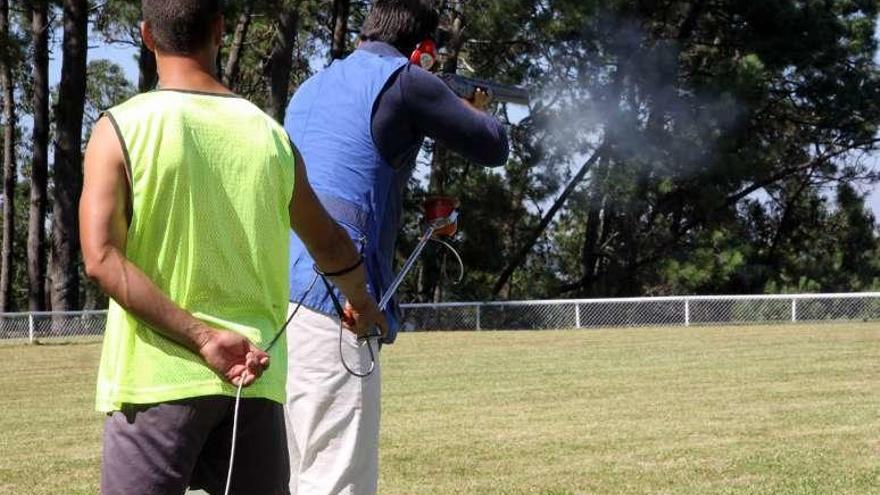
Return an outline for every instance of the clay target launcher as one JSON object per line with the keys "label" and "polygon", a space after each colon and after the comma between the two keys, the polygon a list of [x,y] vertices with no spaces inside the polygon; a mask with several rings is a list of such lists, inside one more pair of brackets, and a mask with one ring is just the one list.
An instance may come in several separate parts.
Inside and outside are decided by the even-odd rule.
{"label": "clay target launcher", "polygon": [[463,265],[460,256],[448,243],[440,238],[445,237],[452,237],[457,231],[457,224],[459,215],[458,208],[458,201],[454,198],[443,196],[431,196],[425,202],[425,220],[427,225],[417,244],[404,264],[381,298],[378,305],[380,310],[385,310],[399,287],[407,275],[412,269],[421,254],[429,242],[433,240],[442,244],[452,251],[462,268],[461,275],[463,275]]}

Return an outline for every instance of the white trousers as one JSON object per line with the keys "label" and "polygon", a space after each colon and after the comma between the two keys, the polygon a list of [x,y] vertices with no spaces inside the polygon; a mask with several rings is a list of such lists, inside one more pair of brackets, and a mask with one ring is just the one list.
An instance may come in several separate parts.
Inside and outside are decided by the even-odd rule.
{"label": "white trousers", "polygon": [[[378,346],[374,339],[371,343],[376,359],[376,370],[368,378],[358,378],[345,370],[339,356],[339,320],[302,307],[287,328],[289,372],[287,382],[286,427],[291,466],[290,489],[292,495],[373,495],[377,492],[378,472],[378,451],[381,383]],[[346,363],[352,370],[361,373],[369,369],[371,358],[365,343],[358,343],[354,334],[346,330],[343,334],[343,351]]]}

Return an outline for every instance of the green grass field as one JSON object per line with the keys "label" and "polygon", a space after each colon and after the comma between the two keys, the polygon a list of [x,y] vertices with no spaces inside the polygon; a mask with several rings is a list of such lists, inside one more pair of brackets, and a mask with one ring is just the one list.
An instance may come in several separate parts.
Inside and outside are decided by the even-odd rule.
{"label": "green grass field", "polygon": [[[500,333],[435,333],[402,335],[396,345],[383,351],[384,392],[380,494],[880,494],[880,324],[839,325]],[[42,345],[0,345],[0,388],[3,396],[0,417],[0,494],[96,494],[99,471],[101,417],[91,410],[99,344]]]}

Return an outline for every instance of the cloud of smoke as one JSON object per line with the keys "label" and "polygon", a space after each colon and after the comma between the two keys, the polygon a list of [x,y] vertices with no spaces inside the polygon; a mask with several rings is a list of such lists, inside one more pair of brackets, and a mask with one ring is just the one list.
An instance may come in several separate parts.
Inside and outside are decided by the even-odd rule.
{"label": "cloud of smoke", "polygon": [[585,27],[580,41],[562,43],[550,52],[559,59],[545,63],[547,77],[540,91],[539,108],[534,117],[538,145],[549,160],[564,164],[574,156],[581,160],[601,141],[608,141],[613,145],[614,161],[618,167],[627,167],[656,180],[683,180],[704,173],[717,163],[717,152],[722,141],[742,120],[744,109],[732,94],[717,89],[697,87],[687,73],[681,46],[676,40],[658,39],[645,31],[637,21],[608,15],[598,16],[593,25]]}

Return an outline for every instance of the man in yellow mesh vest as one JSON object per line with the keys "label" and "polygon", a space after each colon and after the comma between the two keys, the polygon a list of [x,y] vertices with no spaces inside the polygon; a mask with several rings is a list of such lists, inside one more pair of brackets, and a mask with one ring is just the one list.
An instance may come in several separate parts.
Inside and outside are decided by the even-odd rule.
{"label": "man in yellow mesh vest", "polygon": [[156,53],[160,89],[135,97],[105,113],[95,127],[85,156],[83,193],[80,208],[81,239],[86,271],[111,298],[97,386],[97,410],[106,413],[101,488],[103,494],[182,494],[188,486],[222,494],[229,460],[234,399],[238,383],[244,384],[232,492],[251,495],[288,494],[289,465],[284,430],[284,412],[287,345],[283,337],[267,350],[284,323],[288,304],[288,248],[290,227],[302,238],[321,270],[337,273],[333,280],[346,296],[350,330],[364,335],[372,325],[386,326],[366,288],[360,257],[347,234],[327,216],[308,184],[302,161],[282,128],[254,105],[236,96],[216,80],[213,69],[223,32],[220,0],[143,0],[142,39]]}

